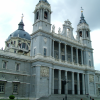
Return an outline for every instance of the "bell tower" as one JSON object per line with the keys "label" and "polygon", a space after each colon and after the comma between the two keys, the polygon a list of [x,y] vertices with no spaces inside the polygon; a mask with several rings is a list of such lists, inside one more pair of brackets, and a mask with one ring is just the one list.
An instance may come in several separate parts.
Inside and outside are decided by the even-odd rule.
{"label": "bell tower", "polygon": [[89,26],[85,20],[83,14],[83,10],[81,6],[81,15],[80,20],[77,26],[77,32],[76,30],[77,34],[77,40],[80,41],[81,40],[83,44],[83,59],[84,65],[89,66],[94,68],[93,57],[93,50],[91,45],[90,32]]}
{"label": "bell tower", "polygon": [[39,2],[36,6],[34,12],[34,20],[33,29],[33,33],[39,30],[39,29],[43,30],[47,32],[50,32],[51,30],[51,9],[50,5],[47,0],[39,0]]}
{"label": "bell tower", "polygon": [[77,26],[77,37],[79,41],[81,39],[82,40],[84,45],[90,47],[91,49],[91,45],[90,32],[89,25],[87,23],[84,18],[83,11],[82,7],[81,10],[81,15],[80,20]]}

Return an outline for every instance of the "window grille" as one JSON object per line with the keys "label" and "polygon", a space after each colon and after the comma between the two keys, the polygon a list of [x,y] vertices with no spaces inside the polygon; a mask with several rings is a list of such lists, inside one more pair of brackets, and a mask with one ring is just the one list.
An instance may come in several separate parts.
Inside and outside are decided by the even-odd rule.
{"label": "window grille", "polygon": [[5,86],[4,83],[0,83],[0,93],[3,93],[4,91]]}
{"label": "window grille", "polygon": [[18,84],[14,84],[13,87],[13,93],[18,93]]}

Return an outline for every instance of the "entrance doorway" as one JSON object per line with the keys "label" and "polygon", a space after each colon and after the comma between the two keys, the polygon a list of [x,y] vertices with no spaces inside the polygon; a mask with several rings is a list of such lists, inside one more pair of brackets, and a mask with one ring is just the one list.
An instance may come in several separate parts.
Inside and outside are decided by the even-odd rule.
{"label": "entrance doorway", "polygon": [[76,95],[77,93],[77,85],[75,84],[74,87],[74,91]]}
{"label": "entrance doorway", "polygon": [[65,85],[63,85],[63,81],[61,81],[61,94],[65,94]]}

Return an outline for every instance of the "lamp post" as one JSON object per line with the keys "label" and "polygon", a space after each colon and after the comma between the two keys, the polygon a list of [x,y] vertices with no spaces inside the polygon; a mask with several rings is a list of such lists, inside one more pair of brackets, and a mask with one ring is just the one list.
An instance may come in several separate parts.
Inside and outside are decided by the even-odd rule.
{"label": "lamp post", "polygon": [[[70,82],[65,79],[63,81],[64,88],[66,84]],[[67,100],[67,92],[65,92],[65,100]],[[65,89],[66,91],[66,88]]]}

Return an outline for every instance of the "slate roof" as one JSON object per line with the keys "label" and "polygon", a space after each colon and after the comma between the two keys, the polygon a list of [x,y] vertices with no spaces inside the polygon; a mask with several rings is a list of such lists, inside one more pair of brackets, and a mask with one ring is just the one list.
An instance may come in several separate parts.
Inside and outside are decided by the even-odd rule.
{"label": "slate roof", "polygon": [[11,34],[10,35],[7,40],[7,42],[10,38],[11,40],[11,37],[18,37],[23,38],[29,40],[31,40],[31,35],[30,37],[29,33],[27,33],[24,29],[24,24],[22,20],[21,21],[18,25],[19,26],[18,29]]}
{"label": "slate roof", "polygon": [[87,24],[87,23],[84,18],[83,13],[84,12],[81,12],[80,23],[79,21],[78,25],[83,23]]}

